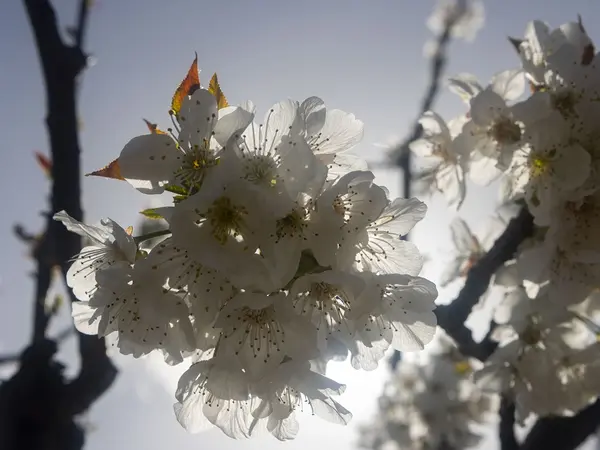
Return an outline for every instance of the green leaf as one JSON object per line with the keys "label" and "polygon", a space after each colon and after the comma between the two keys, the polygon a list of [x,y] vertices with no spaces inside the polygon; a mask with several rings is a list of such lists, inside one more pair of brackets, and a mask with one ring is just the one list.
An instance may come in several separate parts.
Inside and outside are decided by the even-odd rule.
{"label": "green leaf", "polygon": [[159,214],[155,208],[149,208],[151,209],[146,209],[142,211],[139,213],[150,219],[163,219],[163,216]]}
{"label": "green leaf", "polygon": [[183,195],[187,196],[188,192],[184,187],[176,185],[166,185],[164,189],[169,192],[181,195]]}

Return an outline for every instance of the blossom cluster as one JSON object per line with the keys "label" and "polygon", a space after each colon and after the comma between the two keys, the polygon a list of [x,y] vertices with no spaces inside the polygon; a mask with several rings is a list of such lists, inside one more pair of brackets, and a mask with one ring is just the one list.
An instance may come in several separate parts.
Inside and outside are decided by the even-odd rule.
{"label": "blossom cluster", "polygon": [[[228,104],[214,75],[208,88],[200,87],[195,63],[174,97],[170,113],[174,126],[164,131],[150,123],[150,133],[129,140],[115,161],[94,174],[125,180],[143,194],[173,193],[172,204],[151,210],[168,223],[168,230],[137,237],[108,218],[96,226],[82,224],[63,211],[53,217],[91,242],[76,256],[66,279],[79,301],[73,305],[73,317],[80,332],[111,338],[121,353],[137,357],[161,351],[167,364],[192,363],[178,381],[175,410],[178,421],[192,433],[214,424],[232,438],[247,438],[265,429],[280,440],[294,439],[299,429],[294,411],[306,409],[334,423],[347,424],[352,414],[335,400],[346,387],[326,377],[327,361],[349,359],[355,369],[373,370],[389,347],[402,351],[418,351],[433,339],[436,327],[434,283],[418,276],[423,262],[416,246],[401,239],[426,215],[426,205],[415,198],[390,200],[386,189],[377,185],[365,162],[347,152],[361,141],[364,125],[351,114],[326,107],[321,99],[313,96],[301,102],[288,100],[273,105],[260,123],[250,101],[235,107]],[[151,248],[139,246],[145,238],[165,237]]]}
{"label": "blossom cluster", "polygon": [[476,446],[482,439],[481,430],[477,426],[486,423],[497,407],[497,398],[478,387],[473,381],[471,376],[474,369],[482,363],[465,358],[448,338],[441,334],[437,347],[419,361],[402,361],[389,379],[379,400],[379,410],[372,423],[361,431],[361,447],[377,450],[398,448],[404,450],[424,450],[444,448],[462,449]]}
{"label": "blossom cluster", "polygon": [[[519,421],[533,414],[540,416],[574,414],[596,399],[600,393],[598,330],[600,271],[600,137],[597,121],[600,116],[600,58],[580,19],[554,29],[540,21],[529,22],[523,39],[510,39],[520,58],[520,68],[499,72],[485,88],[472,75],[464,74],[449,79],[449,88],[463,99],[469,109],[448,123],[433,111],[422,116],[423,137],[412,144],[411,149],[429,161],[423,177],[433,190],[441,191],[452,206],[459,208],[465,198],[468,181],[485,186],[495,181],[500,187],[500,202],[526,207],[534,219],[534,235],[525,241],[512,261],[495,274],[495,283],[503,289],[505,294],[495,313],[494,322],[499,325],[491,336],[498,342],[498,348],[475,378],[480,384],[515,399]],[[477,249],[463,252],[478,254]],[[462,274],[458,267],[453,274]]]}

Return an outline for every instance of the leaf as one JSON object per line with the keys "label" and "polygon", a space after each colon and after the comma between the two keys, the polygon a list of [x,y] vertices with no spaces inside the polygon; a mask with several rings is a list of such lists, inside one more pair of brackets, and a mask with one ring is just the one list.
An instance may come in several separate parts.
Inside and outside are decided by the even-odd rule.
{"label": "leaf", "polygon": [[126,234],[130,235],[130,237],[133,233],[133,226],[130,226],[125,229]]}
{"label": "leaf", "polygon": [[147,127],[152,134],[166,134],[166,133],[158,128],[157,124],[152,123],[146,119],[142,119],[145,123]]}
{"label": "leaf", "polygon": [[218,109],[222,109],[229,106],[228,102],[219,84],[217,74],[216,72],[212,77],[209,84],[208,91],[216,97]]}
{"label": "leaf", "polygon": [[150,208],[139,212],[141,214],[150,219],[163,219],[163,216],[158,213],[155,208]]}
{"label": "leaf", "polygon": [[175,185],[166,185],[164,188],[166,191],[177,194],[187,196],[188,194],[188,190],[181,186]]}
{"label": "leaf", "polygon": [[96,176],[116,179],[121,180],[126,180],[122,176],[120,170],[118,159],[116,159],[106,166],[100,169],[90,173],[86,174],[86,176]]}
{"label": "leaf", "polygon": [[63,295],[57,294],[52,301],[48,303],[45,305],[45,309],[47,314],[54,315],[59,311],[60,308],[64,303]]}
{"label": "leaf", "polygon": [[199,74],[197,62],[197,54],[186,76],[180,84],[172,98],[170,113],[177,116],[181,108],[182,103],[186,96],[192,95],[200,86]]}
{"label": "leaf", "polygon": [[35,154],[36,159],[38,163],[48,178],[51,178],[52,164],[52,163],[48,157],[41,153],[36,151]]}

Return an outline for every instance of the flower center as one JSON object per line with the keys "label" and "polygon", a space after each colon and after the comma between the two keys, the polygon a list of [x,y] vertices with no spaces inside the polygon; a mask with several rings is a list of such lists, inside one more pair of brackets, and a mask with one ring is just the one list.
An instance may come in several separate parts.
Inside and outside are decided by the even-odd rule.
{"label": "flower center", "polygon": [[577,102],[577,97],[573,91],[569,89],[565,89],[551,94],[551,103],[552,107],[560,113],[564,118],[572,117],[576,115],[575,106]]}
{"label": "flower center", "polygon": [[531,160],[530,166],[531,174],[534,177],[538,177],[544,174],[546,171],[548,167],[548,161],[540,157],[536,157]]}
{"label": "flower center", "polygon": [[244,222],[244,218],[247,213],[247,209],[243,206],[235,205],[230,198],[224,196],[215,200],[204,216],[209,222],[212,228],[214,238],[222,244],[225,244],[230,236],[237,237],[241,232]]}
{"label": "flower center", "polygon": [[346,211],[345,202],[341,195],[338,195],[334,200],[332,205],[333,209],[337,214],[341,216],[345,216]]}
{"label": "flower center", "polygon": [[303,235],[303,231],[306,226],[305,220],[306,218],[306,212],[303,210],[295,209],[286,216],[276,221],[276,234],[277,238],[301,236]]}
{"label": "flower center", "polygon": [[508,117],[502,116],[493,122],[493,123],[488,130],[488,136],[495,140],[499,144],[513,144],[519,141],[521,137],[521,129],[518,124],[517,124]]}
{"label": "flower center", "polygon": [[193,149],[194,150],[184,153],[182,166],[176,173],[176,178],[185,185],[191,187],[199,188],[208,170],[219,163],[219,158],[216,157],[214,152],[208,147],[208,141],[205,141],[202,146],[195,145]]}
{"label": "flower center", "polygon": [[269,187],[276,185],[278,176],[277,173],[277,163],[271,155],[261,155],[255,154],[250,156],[245,156],[244,173],[244,178],[251,183],[265,185]]}

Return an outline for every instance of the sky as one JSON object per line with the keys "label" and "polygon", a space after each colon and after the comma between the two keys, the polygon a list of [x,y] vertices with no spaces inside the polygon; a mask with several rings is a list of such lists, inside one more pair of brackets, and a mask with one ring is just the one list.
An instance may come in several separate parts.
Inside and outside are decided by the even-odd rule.
{"label": "sky", "polygon": [[[429,76],[422,45],[432,36],[424,24],[435,3],[429,0],[220,0],[94,0],[85,46],[95,63],[82,77],[79,101],[83,172],[98,169],[116,157],[130,138],[146,132],[142,117],[167,127],[170,98],[197,52],[204,85],[215,70],[231,105],[251,99],[263,112],[275,102],[289,98],[300,100],[313,95],[321,96],[328,106],[354,113],[365,125],[365,137],[357,152],[373,163],[385,157],[375,144],[407,133],[413,123]],[[49,184],[35,162],[34,151],[48,153],[43,85],[31,32],[21,1],[6,2],[0,17],[0,130],[3,137],[0,158],[0,189],[6,202],[0,221],[0,301],[5,311],[0,317],[0,352],[16,352],[26,344],[31,331],[33,287],[30,276],[33,267],[25,248],[12,236],[12,226],[19,222],[32,232],[41,231]],[[303,449],[335,445],[339,449],[352,449],[357,438],[356,425],[368,421],[386,376],[386,364],[373,373],[357,372],[344,365],[334,366],[331,377],[349,386],[341,402],[355,414],[351,426],[338,427],[309,416],[302,419],[299,438],[284,445],[269,437],[245,441],[232,441],[217,430],[195,435],[185,433],[171,412],[178,369],[165,371],[157,361],[114,357],[122,370],[117,382],[84,419],[89,427],[87,450],[134,449],[156,450],[175,445],[178,449]],[[518,60],[505,37],[522,35],[528,21],[540,18],[555,26],[581,15],[592,37],[600,35],[593,27],[600,15],[600,3],[596,0],[486,0],[486,23],[473,42],[452,42],[447,75],[470,71],[484,83],[496,72],[518,66]],[[138,224],[140,210],[150,205],[150,201],[123,182],[85,177],[83,202],[87,221],[96,222],[107,215],[124,226]],[[426,219],[418,225],[412,237],[421,249],[433,258],[423,274],[435,280],[443,266],[449,244],[448,224],[454,215],[438,197],[424,199],[430,208]],[[476,231],[493,211],[498,194],[494,188],[473,187],[460,213]],[[459,99],[445,91],[438,99],[435,109],[448,119],[465,110]],[[63,30],[72,24],[76,15],[77,0],[53,0]],[[397,169],[376,169],[377,181],[398,197],[401,179]],[[52,324],[53,332],[70,323],[67,307]],[[68,361],[73,359],[74,343],[67,340],[60,355]],[[449,301],[457,290],[440,291],[440,302]],[[490,438],[481,448],[496,449],[496,443]],[[482,315],[475,326],[487,323]]]}

